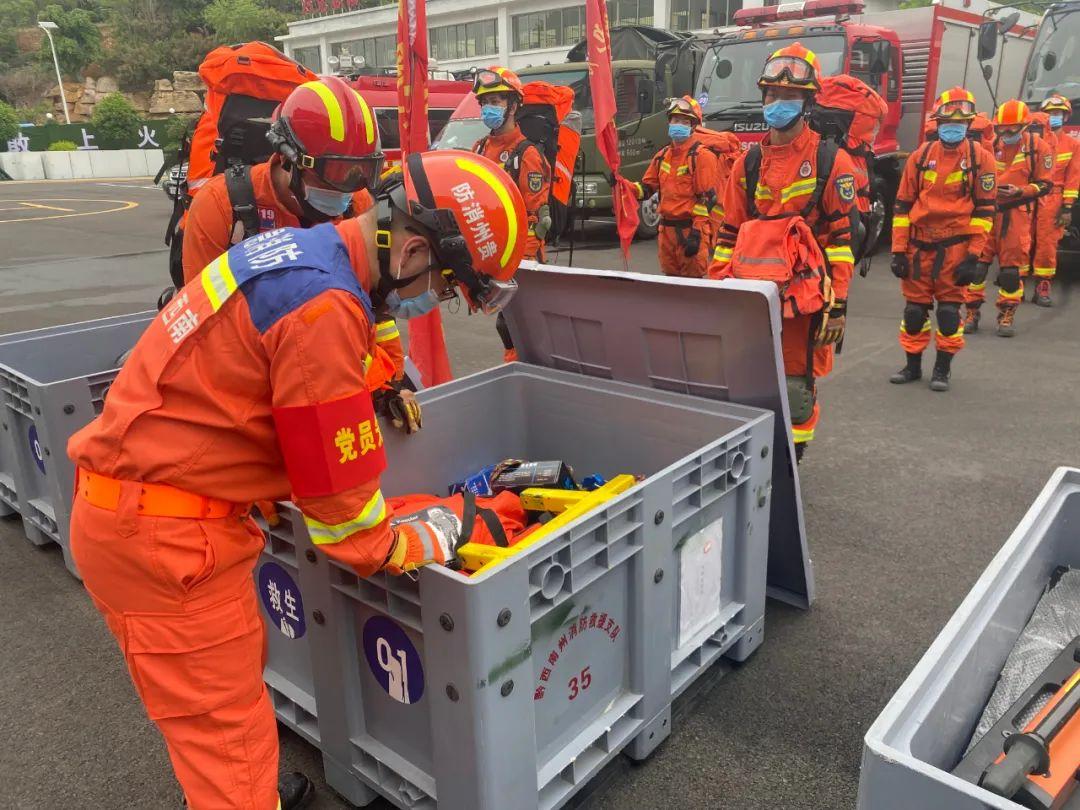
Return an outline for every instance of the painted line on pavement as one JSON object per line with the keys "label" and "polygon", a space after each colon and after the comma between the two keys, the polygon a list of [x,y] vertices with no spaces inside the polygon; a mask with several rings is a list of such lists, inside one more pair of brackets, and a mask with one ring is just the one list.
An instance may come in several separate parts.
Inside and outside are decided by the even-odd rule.
{"label": "painted line on pavement", "polygon": [[58,198],[54,199],[12,200],[3,200],[7,203],[17,203],[35,208],[54,208],[56,207],[40,205],[43,203],[59,202],[94,203],[105,203],[113,205],[114,207],[97,210],[81,212],[75,212],[71,209],[55,209],[73,211],[72,213],[66,213],[34,216],[9,219],[0,219],[0,224],[19,223],[107,214],[128,210],[138,207],[139,203],[132,201],[105,199]]}

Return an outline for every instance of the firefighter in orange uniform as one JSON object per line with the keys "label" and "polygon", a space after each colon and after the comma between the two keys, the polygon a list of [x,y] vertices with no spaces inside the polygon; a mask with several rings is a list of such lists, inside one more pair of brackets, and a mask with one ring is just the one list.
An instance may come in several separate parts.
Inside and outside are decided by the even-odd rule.
{"label": "firefighter in orange uniform", "polygon": [[1033,201],[1045,195],[1051,187],[1052,156],[1048,144],[1030,131],[1026,132],[1031,122],[1031,114],[1027,105],[1019,100],[1010,100],[1000,106],[994,118],[996,136],[994,150],[997,172],[997,200],[998,210],[990,236],[982,252],[975,281],[966,289],[967,312],[964,324],[964,334],[975,333],[978,328],[989,266],[996,256],[999,262],[997,309],[997,335],[1008,337],[1014,334],[1013,320],[1017,308],[1023,297],[1023,279],[1029,275]]}
{"label": "firefighter in orange uniform", "polygon": [[377,213],[304,229],[280,229],[245,240],[209,264],[150,324],[115,381],[102,415],[70,439],[68,453],[78,470],[71,528],[71,548],[89,593],[121,647],[137,692],[164,738],[190,810],[291,810],[310,802],[314,787],[299,773],[278,780],[278,745],[274,712],[262,679],[266,643],[252,573],[265,541],[248,513],[253,500],[292,500],[303,513],[313,544],[365,577],[380,571],[396,574],[451,560],[458,539],[446,525],[394,525],[378,483],[387,460],[365,377],[376,330],[372,312],[394,292],[401,301],[446,299],[461,288],[471,307],[495,312],[512,295],[526,221],[519,191],[497,165],[466,151],[410,154],[402,175],[378,191]]}
{"label": "firefighter in orange uniform", "polygon": [[659,194],[660,224],[658,238],[659,261],[663,272],[670,276],[705,277],[715,236],[714,210],[718,204],[718,189],[722,191],[727,179],[722,173],[717,155],[703,145],[698,130],[702,124],[702,113],[699,103],[689,96],[671,100],[667,110],[670,144],[662,148],[653,158],[641,182],[635,184],[639,200]]}
{"label": "firefighter in orange uniform", "polygon": [[[805,418],[797,419],[793,413],[793,436],[798,460],[802,458],[807,443],[813,439],[820,412],[815,385],[802,382],[823,377],[832,370],[835,344],[844,338],[847,301],[854,260],[851,246],[853,217],[857,219],[855,171],[851,157],[831,141],[825,141],[804,122],[819,86],[817,78],[820,68],[816,55],[797,42],[772,53],[757,84],[762,89],[764,118],[770,129],[758,149],[752,148],[735,162],[723,201],[724,215],[708,276],[722,279],[732,260],[740,225],[754,217],[781,218],[803,215],[829,263],[833,301],[823,313],[785,318],[781,337],[789,392],[793,384],[809,386],[800,398],[811,404]],[[819,167],[830,158],[833,165],[824,178],[819,178]],[[756,190],[749,191],[748,175],[757,177]]]}
{"label": "firefighter in orange uniform", "polygon": [[889,379],[894,384],[905,384],[922,378],[921,357],[930,342],[930,311],[937,301],[937,356],[929,387],[936,391],[948,391],[952,358],[964,345],[960,306],[965,301],[966,287],[977,279],[977,264],[987,242],[996,208],[996,169],[993,155],[967,137],[968,127],[976,115],[974,95],[960,87],[945,91],[937,101],[934,114],[938,122],[938,140],[922,144],[907,160],[894,208],[891,270],[901,281],[901,290],[906,302],[898,340],[907,355],[907,364]]}
{"label": "firefighter in orange uniform", "polygon": [[1037,305],[1047,307],[1052,306],[1051,293],[1052,281],[1056,274],[1058,246],[1072,218],[1072,210],[1077,200],[1080,183],[1080,144],[1062,128],[1072,115],[1072,104],[1065,96],[1053,95],[1041,102],[1040,111],[1048,115],[1050,131],[1045,136],[1053,155],[1053,188],[1049,194],[1038,202],[1034,235],[1035,245],[1033,265],[1036,287],[1033,300]]}
{"label": "firefighter in orange uniform", "polygon": [[[337,77],[325,76],[297,87],[278,108],[270,137],[279,152],[267,162],[250,167],[238,167],[210,178],[194,197],[183,223],[183,284],[189,283],[203,268],[232,245],[257,233],[284,227],[304,227],[361,214],[372,206],[369,190],[376,186],[383,160],[377,124],[372,110],[362,96]],[[404,374],[404,354],[395,320],[380,317],[376,338],[387,359],[393,364],[392,379],[401,381]],[[246,203],[235,198],[251,195]]]}
{"label": "firefighter in orange uniform", "polygon": [[492,134],[481,139],[474,145],[473,151],[486,157],[502,166],[516,181],[524,199],[529,223],[524,258],[544,261],[544,240],[551,225],[551,218],[548,203],[551,185],[551,167],[538,146],[526,138],[517,123],[516,117],[523,100],[523,85],[515,73],[503,67],[493,67],[477,72],[474,83],[474,92],[481,105],[481,118]]}

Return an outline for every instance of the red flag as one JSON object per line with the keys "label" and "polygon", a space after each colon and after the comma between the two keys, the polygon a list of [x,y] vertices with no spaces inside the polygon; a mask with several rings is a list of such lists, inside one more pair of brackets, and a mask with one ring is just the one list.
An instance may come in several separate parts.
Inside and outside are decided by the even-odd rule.
{"label": "red flag", "polygon": [[628,260],[630,244],[638,225],[638,205],[633,185],[619,174],[620,158],[618,147],[618,134],[615,124],[616,106],[612,74],[610,31],[605,0],[586,0],[587,55],[598,147],[614,178],[613,203],[617,229],[624,256],[624,263]]}
{"label": "red flag", "polygon": [[[399,0],[397,51],[398,126],[403,159],[408,152],[425,151],[428,147],[428,43],[425,0]],[[409,320],[409,354],[420,372],[423,385],[430,386],[449,381],[452,377],[443,330],[441,311],[437,308],[429,314]]]}

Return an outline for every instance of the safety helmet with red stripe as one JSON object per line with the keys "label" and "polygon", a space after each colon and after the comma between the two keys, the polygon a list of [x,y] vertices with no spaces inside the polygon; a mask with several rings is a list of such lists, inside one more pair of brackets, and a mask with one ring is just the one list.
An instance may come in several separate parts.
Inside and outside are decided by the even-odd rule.
{"label": "safety helmet with red stripe", "polygon": [[1028,126],[1031,122],[1031,113],[1027,104],[1017,99],[1012,99],[1001,104],[996,111],[994,118],[994,125],[996,129],[1004,129],[1011,130]]}
{"label": "safety helmet with red stripe", "polygon": [[1061,111],[1067,114],[1067,116],[1071,116],[1072,112],[1072,105],[1069,99],[1061,95],[1053,94],[1040,103],[1040,111],[1044,112],[1057,111]]}
{"label": "safety helmet with red stripe", "polygon": [[524,201],[516,182],[497,164],[478,154],[459,150],[440,150],[408,154],[400,171],[387,175],[377,194],[378,225],[377,240],[380,268],[379,292],[384,298],[390,290],[405,287],[416,278],[394,279],[389,266],[393,209],[400,211],[429,238],[443,276],[450,282],[449,297],[455,297],[454,284],[460,287],[471,308],[491,313],[501,310],[518,288],[513,278],[524,255],[527,220]]}
{"label": "safety helmet with red stripe", "polygon": [[798,41],[773,52],[766,62],[757,84],[763,90],[768,87],[788,87],[815,93],[819,90],[820,63],[815,53],[805,47]]}
{"label": "safety helmet with red stripe", "polygon": [[486,95],[496,93],[508,93],[514,95],[521,101],[524,92],[521,80],[515,73],[507,68],[498,66],[491,67],[477,71],[474,78],[473,91],[477,98],[481,99]]}
{"label": "safety helmet with red stripe", "polygon": [[374,187],[381,172],[384,159],[375,115],[369,104],[340,77],[324,76],[317,80],[304,83],[295,88],[276,111],[268,138],[282,156],[298,169],[311,173],[326,185],[340,192],[352,192]]}
{"label": "safety helmet with red stripe", "polygon": [[693,119],[696,125],[701,126],[703,119],[701,106],[694,98],[689,95],[684,95],[683,97],[669,99],[666,114],[669,119],[674,115],[680,115]]}
{"label": "safety helmet with red stripe", "polygon": [[943,92],[937,100],[934,108],[933,117],[939,121],[972,121],[976,115],[976,101],[974,95],[963,87],[955,87]]}

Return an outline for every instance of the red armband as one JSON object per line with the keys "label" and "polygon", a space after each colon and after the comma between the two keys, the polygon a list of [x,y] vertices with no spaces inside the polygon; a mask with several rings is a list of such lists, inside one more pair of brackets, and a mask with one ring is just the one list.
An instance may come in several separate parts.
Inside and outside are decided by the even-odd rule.
{"label": "red armband", "polygon": [[273,414],[289,480],[295,495],[301,497],[318,497],[332,495],[350,489],[375,478],[387,467],[383,441],[369,392],[364,391],[349,397],[309,406],[273,408]]}

